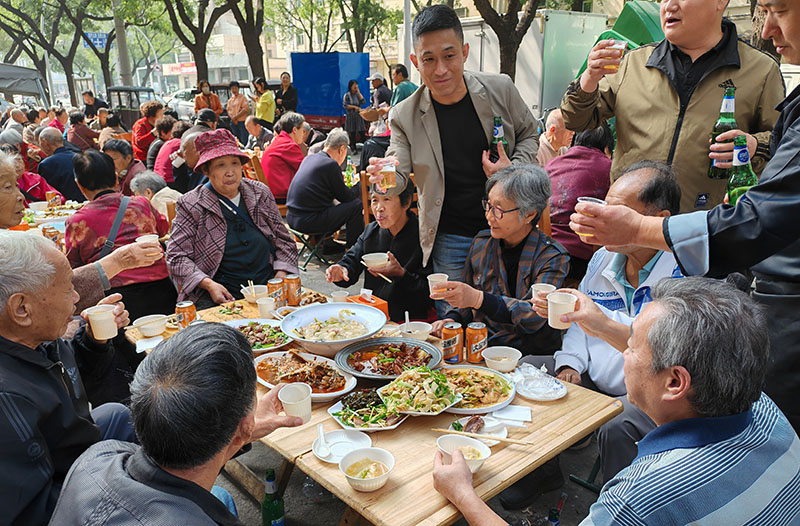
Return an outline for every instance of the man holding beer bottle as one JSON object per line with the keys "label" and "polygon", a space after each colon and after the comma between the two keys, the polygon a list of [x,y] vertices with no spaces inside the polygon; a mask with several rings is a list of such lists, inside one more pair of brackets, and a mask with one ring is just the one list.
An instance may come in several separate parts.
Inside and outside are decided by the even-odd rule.
{"label": "man holding beer bottle", "polygon": [[[592,236],[581,238],[586,242],[599,245],[633,245],[673,251],[685,275],[723,276],[739,268],[750,267],[756,279],[753,297],[767,308],[770,339],[770,356],[766,371],[765,391],[786,415],[795,430],[800,430],[800,403],[796,394],[800,391],[800,177],[800,88],[793,91],[778,107],[781,112],[771,136],[771,158],[757,184],[738,197],[735,206],[719,205],[711,210],[665,218],[645,217],[625,207],[579,204],[571,218],[571,229]],[[761,36],[772,39],[777,51],[790,64],[800,64],[800,3],[787,0],[759,0],[759,7],[767,15]]]}
{"label": "man holding beer bottle", "polygon": [[[418,185],[420,237],[424,265],[431,257],[434,271],[447,273],[451,280],[459,280],[473,236],[488,227],[481,204],[487,177],[512,162],[534,162],[538,149],[535,120],[510,78],[504,75],[467,72],[463,68],[469,52],[469,45],[464,42],[461,24],[454,10],[444,5],[434,5],[419,11],[412,25],[414,48],[411,60],[420,73],[424,86],[395,107],[391,123],[391,142],[387,152],[392,162],[397,164],[395,188],[388,190],[395,195],[402,191],[412,172]],[[509,149],[501,148],[496,161],[490,158],[489,148],[494,135],[496,115]],[[369,168],[371,183],[381,182],[382,159],[371,159]]]}
{"label": "man holding beer bottle", "polygon": [[[734,23],[722,19],[728,0],[662,0],[660,4],[660,20],[665,39],[658,43],[643,46],[629,52],[614,47],[617,41],[603,40],[597,43],[588,56],[587,69],[568,87],[561,108],[566,127],[577,132],[595,128],[611,117],[616,117],[617,145],[611,169],[612,181],[616,179],[623,168],[644,158],[666,162],[674,167],[682,190],[681,212],[710,208],[721,202],[726,190],[727,177],[709,179],[709,165],[712,159],[723,161],[720,168],[730,168],[734,136],[748,133],[748,148],[755,170],[760,173],[769,157],[769,132],[778,116],[774,108],[785,94],[778,65],[771,57],[739,40]],[[709,139],[718,117],[725,88],[735,88],[735,118],[738,129],[721,134],[709,149]]]}

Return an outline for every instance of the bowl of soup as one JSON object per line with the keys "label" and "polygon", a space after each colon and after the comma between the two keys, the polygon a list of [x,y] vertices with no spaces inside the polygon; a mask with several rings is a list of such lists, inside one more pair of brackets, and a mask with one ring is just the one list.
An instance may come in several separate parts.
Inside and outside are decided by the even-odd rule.
{"label": "bowl of soup", "polygon": [[[479,440],[460,435],[442,435],[437,440],[437,445],[440,451],[448,458],[455,450],[459,450],[464,458],[467,465],[472,473],[477,472],[485,461],[491,454],[491,450],[486,444]],[[448,461],[451,461],[449,457]]]}
{"label": "bowl of soup", "polygon": [[339,468],[351,486],[357,491],[368,492],[376,491],[385,485],[395,464],[395,460],[392,454],[385,449],[372,447],[355,449],[343,456],[339,463]]}
{"label": "bowl of soup", "polygon": [[482,353],[484,359],[487,367],[500,372],[510,372],[515,369],[522,354],[519,350],[511,347],[501,346],[493,346],[485,349]]}

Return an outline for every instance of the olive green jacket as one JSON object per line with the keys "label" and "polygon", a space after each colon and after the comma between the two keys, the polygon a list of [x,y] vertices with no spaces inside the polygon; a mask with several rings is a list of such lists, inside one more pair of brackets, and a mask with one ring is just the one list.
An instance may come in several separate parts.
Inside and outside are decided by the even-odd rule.
{"label": "olive green jacket", "polygon": [[[386,155],[396,155],[400,161],[397,170],[398,189],[405,188],[410,172],[414,174],[418,192],[420,243],[423,253],[423,265],[427,264],[437,232],[445,191],[444,163],[436,114],[431,101],[430,89],[423,86],[393,108],[390,121],[391,139]],[[472,101],[487,138],[487,144],[491,143],[493,135],[493,119],[495,115],[502,117],[504,133],[512,162],[524,162],[535,163],[538,150],[537,122],[508,75],[470,72],[465,71],[463,75]],[[460,130],[447,130],[456,135]]]}
{"label": "olive green jacket", "polygon": [[775,106],[784,98],[784,86],[778,65],[771,57],[737,39],[738,58],[734,52],[729,63],[711,71],[698,83],[684,108],[664,66],[667,42],[654,43],[633,50],[625,55],[618,73],[605,76],[594,93],[587,93],[582,90],[578,78],[571,84],[563,98],[561,108],[565,124],[569,130],[580,131],[595,128],[610,117],[615,117],[617,141],[611,169],[612,182],[628,166],[640,160],[665,161],[674,167],[682,192],[681,213],[708,209],[722,202],[728,181],[708,179],[710,134],[718,117],[725,87],[735,85],[735,114],[738,127],[758,138],[758,148],[752,160],[753,169],[759,174],[769,159],[769,137],[778,116]]}

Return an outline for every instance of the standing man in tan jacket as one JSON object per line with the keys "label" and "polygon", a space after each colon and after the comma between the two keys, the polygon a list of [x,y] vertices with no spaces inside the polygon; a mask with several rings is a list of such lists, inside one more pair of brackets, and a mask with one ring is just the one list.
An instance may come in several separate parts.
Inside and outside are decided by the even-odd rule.
{"label": "standing man in tan jacket", "polygon": [[608,49],[613,40],[599,41],[589,54],[587,68],[568,88],[561,105],[565,125],[576,132],[595,128],[610,117],[616,117],[617,144],[611,170],[612,182],[623,168],[642,159],[661,160],[674,167],[682,190],[681,213],[708,209],[722,202],[727,181],[710,179],[707,175],[711,159],[725,160],[723,167],[730,167],[733,143],[716,143],[709,147],[709,135],[719,114],[725,87],[735,87],[735,117],[740,130],[733,130],[719,136],[719,142],[746,133],[754,169],[759,173],[769,159],[769,137],[778,115],[775,106],[784,98],[784,87],[778,65],[771,57],[738,39],[734,24],[722,17],[729,0],[661,0],[660,18],[665,40],[627,52],[621,61],[618,50]]}
{"label": "standing man in tan jacket", "polygon": [[[513,162],[535,162],[538,146],[535,120],[510,78],[505,75],[465,72],[463,67],[469,52],[469,45],[464,43],[462,27],[456,13],[449,7],[440,4],[428,7],[417,13],[412,26],[414,52],[410,59],[419,72],[424,86],[393,108],[391,120],[391,142],[386,154],[397,163],[397,186],[393,193],[401,192],[413,172],[418,187],[420,238],[424,265],[431,259],[434,271],[447,273],[451,280],[459,280],[473,237],[488,226],[482,204],[487,177]],[[499,160],[490,159],[488,150],[493,136],[493,116],[502,117],[504,137],[508,142],[508,153],[500,147]],[[373,183],[379,182],[378,165],[383,160],[372,158],[368,169]]]}

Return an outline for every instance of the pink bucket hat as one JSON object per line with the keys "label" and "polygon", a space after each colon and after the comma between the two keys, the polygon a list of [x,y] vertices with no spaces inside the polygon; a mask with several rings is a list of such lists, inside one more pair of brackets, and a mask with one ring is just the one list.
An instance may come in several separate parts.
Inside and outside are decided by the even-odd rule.
{"label": "pink bucket hat", "polygon": [[225,156],[239,156],[243,164],[249,162],[249,157],[240,150],[233,135],[226,129],[217,129],[200,134],[195,139],[194,144],[199,157],[195,170],[199,172],[200,167],[206,163],[214,159]]}

